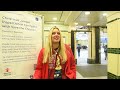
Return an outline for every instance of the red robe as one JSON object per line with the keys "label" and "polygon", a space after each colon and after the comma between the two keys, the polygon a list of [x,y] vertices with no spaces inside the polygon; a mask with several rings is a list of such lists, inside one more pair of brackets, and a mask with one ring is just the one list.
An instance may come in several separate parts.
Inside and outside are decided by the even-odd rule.
{"label": "red robe", "polygon": [[[76,79],[76,65],[75,61],[71,48],[67,45],[65,45],[66,48],[67,60],[65,64],[62,64],[62,78],[65,79],[69,79],[67,78],[72,79]],[[39,54],[37,64],[36,63],[36,67],[33,77],[35,79],[48,79],[48,63],[43,64],[42,62],[43,58],[43,56],[44,48],[42,48]]]}

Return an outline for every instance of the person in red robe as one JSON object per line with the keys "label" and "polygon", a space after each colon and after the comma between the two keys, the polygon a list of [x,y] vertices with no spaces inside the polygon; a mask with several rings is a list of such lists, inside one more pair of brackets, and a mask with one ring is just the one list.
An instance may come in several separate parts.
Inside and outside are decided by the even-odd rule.
{"label": "person in red robe", "polygon": [[39,54],[37,62],[33,76],[33,79],[76,79],[76,63],[74,57],[74,56],[71,49],[68,45],[63,43],[62,33],[61,32],[58,27],[54,26],[56,27],[51,28],[48,39],[48,42],[47,42],[45,47],[41,49]]}

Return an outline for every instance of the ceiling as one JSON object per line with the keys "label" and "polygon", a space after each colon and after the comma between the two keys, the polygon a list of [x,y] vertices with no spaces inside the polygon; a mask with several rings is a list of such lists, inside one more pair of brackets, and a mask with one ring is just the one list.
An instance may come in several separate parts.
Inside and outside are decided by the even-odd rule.
{"label": "ceiling", "polygon": [[[44,23],[49,23],[51,24],[56,22],[58,24],[62,24],[71,26],[75,26],[74,22],[75,24],[75,22],[79,24],[76,26],[87,26],[87,23],[91,23],[92,26],[106,26],[107,21],[106,16],[101,15],[104,13],[108,13],[108,11],[90,11],[90,14],[89,15],[85,15],[85,11],[32,11],[33,13],[43,15],[44,17]],[[52,21],[54,20],[51,18],[56,17],[57,19],[56,21]]]}

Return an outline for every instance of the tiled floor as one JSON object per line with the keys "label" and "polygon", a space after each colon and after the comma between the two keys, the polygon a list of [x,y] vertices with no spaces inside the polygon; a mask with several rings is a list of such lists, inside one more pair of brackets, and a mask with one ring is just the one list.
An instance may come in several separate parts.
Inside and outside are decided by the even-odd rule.
{"label": "tiled floor", "polygon": [[[83,65],[89,65],[91,64],[87,64],[88,51],[86,50],[81,50],[81,51],[80,55],[81,53],[80,57],[76,57],[78,58],[77,62],[77,66],[83,66],[81,65],[85,66]],[[91,77],[83,77],[80,73],[79,74],[77,70],[76,72],[76,79],[107,79],[107,76]],[[103,49],[101,49],[101,65],[104,65],[102,64],[107,65],[107,60],[105,60],[105,55],[103,51]],[[94,65],[94,64],[93,63],[93,65]],[[106,73],[107,73],[107,72],[106,71]]]}
{"label": "tiled floor", "polygon": [[107,79],[107,76],[94,77],[84,77],[79,73],[76,71],[76,79]]}

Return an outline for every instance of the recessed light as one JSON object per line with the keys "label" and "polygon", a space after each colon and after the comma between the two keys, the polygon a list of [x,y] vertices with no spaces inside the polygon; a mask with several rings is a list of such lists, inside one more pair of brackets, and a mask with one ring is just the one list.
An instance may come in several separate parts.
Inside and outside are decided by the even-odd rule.
{"label": "recessed light", "polygon": [[76,25],[78,25],[78,23],[73,23]]}
{"label": "recessed light", "polygon": [[92,24],[88,23],[87,26],[88,24],[88,26]]}
{"label": "recessed light", "polygon": [[107,16],[107,13],[103,13],[103,16]]}
{"label": "recessed light", "polygon": [[85,15],[89,15],[91,13],[89,12],[85,12]]}
{"label": "recessed light", "polygon": [[57,18],[53,18],[53,20],[57,20]]}

